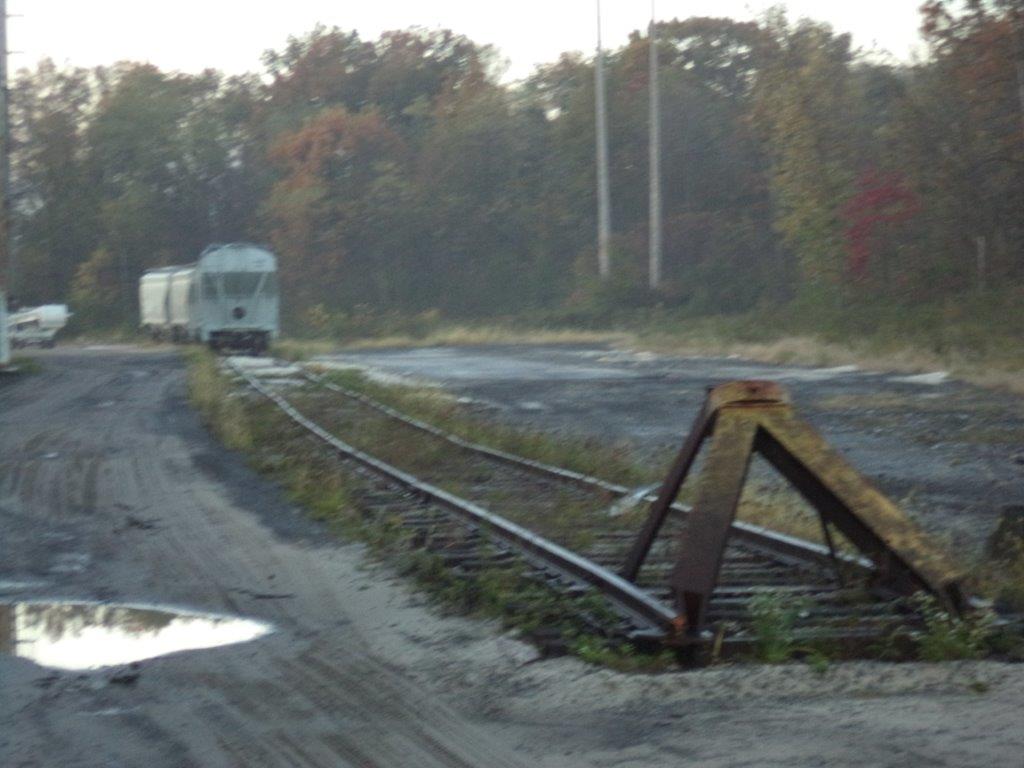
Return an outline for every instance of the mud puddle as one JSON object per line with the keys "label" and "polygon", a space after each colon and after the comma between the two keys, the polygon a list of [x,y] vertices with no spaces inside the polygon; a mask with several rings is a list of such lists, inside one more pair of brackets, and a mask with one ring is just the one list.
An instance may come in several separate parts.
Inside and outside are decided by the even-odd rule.
{"label": "mud puddle", "polygon": [[118,605],[74,602],[21,602],[0,604],[0,652],[28,659],[42,666],[64,670],[92,670],[127,664],[183,651],[206,649],[251,641],[269,634],[273,628],[266,623],[238,617],[198,613],[147,606]]}

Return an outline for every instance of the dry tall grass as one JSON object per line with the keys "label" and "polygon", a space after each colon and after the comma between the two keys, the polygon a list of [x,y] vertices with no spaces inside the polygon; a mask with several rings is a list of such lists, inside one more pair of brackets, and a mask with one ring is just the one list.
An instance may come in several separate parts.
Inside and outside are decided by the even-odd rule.
{"label": "dry tall grass", "polygon": [[548,328],[527,330],[491,325],[472,326],[468,325],[454,325],[435,330],[421,336],[398,334],[342,341],[286,339],[282,339],[275,343],[273,351],[279,356],[294,360],[301,360],[338,351],[342,349],[380,349],[440,346],[463,346],[493,344],[602,344],[628,345],[634,341],[634,335],[623,332]]}
{"label": "dry tall grass", "polygon": [[946,370],[953,377],[984,387],[1024,394],[1024,351],[1019,355],[1010,353],[978,357],[970,350],[951,348],[939,354],[912,342],[882,341],[871,338],[851,338],[841,343],[821,339],[811,335],[796,335],[774,338],[766,331],[764,342],[740,338],[729,326],[709,320],[667,325],[640,326],[633,330],[591,330],[549,327],[532,329],[493,325],[455,325],[442,327],[419,336],[400,334],[343,341],[283,339],[275,345],[275,354],[291,359],[305,359],[346,349],[376,349],[497,344],[607,344],[615,348],[675,355],[732,356],[765,363],[830,367],[853,365],[866,370],[899,372],[913,374]]}
{"label": "dry tall grass", "polygon": [[240,398],[245,396],[236,391],[228,378],[220,372],[218,358],[206,348],[189,348],[185,354],[188,361],[188,390],[190,399],[207,425],[227,447],[237,450],[249,450],[253,444],[252,431],[247,412]]}

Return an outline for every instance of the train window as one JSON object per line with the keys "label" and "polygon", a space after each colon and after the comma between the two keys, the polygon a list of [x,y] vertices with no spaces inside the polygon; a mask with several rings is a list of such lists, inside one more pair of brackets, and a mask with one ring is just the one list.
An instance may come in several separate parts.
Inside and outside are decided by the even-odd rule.
{"label": "train window", "polygon": [[233,298],[245,298],[253,296],[259,284],[262,274],[257,272],[237,272],[235,273],[224,273],[223,278],[224,292],[226,297]]}
{"label": "train window", "polygon": [[220,291],[216,274],[204,273],[203,278],[202,290],[204,298],[208,300],[216,299],[220,295]]}

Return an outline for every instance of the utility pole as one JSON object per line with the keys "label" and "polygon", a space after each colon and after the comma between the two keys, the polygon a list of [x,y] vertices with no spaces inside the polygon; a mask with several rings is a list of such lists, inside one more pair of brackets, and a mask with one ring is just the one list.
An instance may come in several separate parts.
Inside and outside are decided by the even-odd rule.
{"label": "utility pole", "polygon": [[602,280],[608,280],[611,270],[610,251],[611,229],[611,211],[609,173],[607,113],[605,87],[604,58],[601,29],[601,11],[600,0],[596,0],[597,12],[597,49],[595,61],[595,91],[597,152],[598,216],[598,256],[599,274]]}
{"label": "utility pole", "polygon": [[650,62],[649,85],[649,104],[650,108],[649,125],[650,184],[649,193],[649,288],[656,291],[660,286],[662,277],[662,224],[661,167],[661,137],[658,51],[655,0],[651,1],[651,18],[649,30],[649,50]]}
{"label": "utility pole", "polygon": [[0,243],[3,253],[3,260],[7,268],[6,288],[9,296],[16,297],[17,275],[17,266],[12,244],[13,240],[11,232],[10,170],[11,142],[9,115],[7,20],[7,0],[0,0],[0,131],[2,131],[2,150],[0,150],[0,191],[2,198],[0,205],[0,227],[2,231]]}
{"label": "utility pole", "polygon": [[1024,133],[1024,8],[1018,7],[1012,10],[1013,15],[1012,26],[1014,33],[1016,46],[1015,63],[1018,91],[1018,97],[1020,104],[1020,116],[1022,133]]}

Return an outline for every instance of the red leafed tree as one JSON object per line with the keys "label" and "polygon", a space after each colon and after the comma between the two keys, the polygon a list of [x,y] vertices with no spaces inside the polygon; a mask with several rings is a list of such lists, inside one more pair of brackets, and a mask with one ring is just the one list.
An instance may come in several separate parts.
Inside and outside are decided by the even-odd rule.
{"label": "red leafed tree", "polygon": [[352,113],[340,106],[323,110],[296,131],[280,135],[269,156],[282,173],[263,207],[270,224],[270,240],[281,260],[284,283],[296,305],[337,302],[340,292],[364,273],[383,266],[374,263],[373,234],[368,225],[376,211],[374,193],[382,178],[399,168],[405,156],[405,145],[375,109]]}
{"label": "red leafed tree", "polygon": [[872,262],[877,260],[891,245],[886,236],[892,233],[892,226],[909,222],[919,212],[919,203],[914,193],[906,184],[901,174],[882,172],[876,169],[870,169],[860,175],[857,181],[857,192],[847,203],[841,212],[846,223],[845,235],[848,252],[848,271],[855,279],[862,280],[867,277]]}

